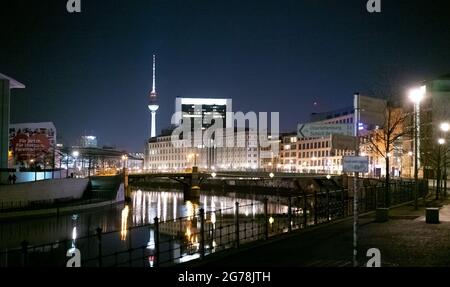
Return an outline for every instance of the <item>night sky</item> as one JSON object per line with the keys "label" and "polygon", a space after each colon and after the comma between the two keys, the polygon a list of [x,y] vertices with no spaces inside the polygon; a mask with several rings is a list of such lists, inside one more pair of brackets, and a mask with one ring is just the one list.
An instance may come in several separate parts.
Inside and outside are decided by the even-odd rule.
{"label": "night sky", "polygon": [[54,121],[61,140],[66,144],[75,144],[78,137],[86,133],[97,135],[100,145],[107,144],[131,151],[143,151],[150,127],[150,114],[147,107],[152,75],[152,53],[157,54],[157,87],[160,103],[157,125],[159,130],[169,124],[174,108],[175,97],[231,97],[234,111],[280,112],[281,131],[294,131],[297,123],[308,120],[311,112],[318,112],[351,105],[352,94],[356,91],[364,92],[375,88],[386,75],[404,89],[418,81],[450,73],[450,12],[448,1],[382,0],[382,14],[369,14],[366,10],[366,0],[275,0],[271,1],[253,0],[82,0],[82,14],[70,14],[66,12],[66,0],[2,0],[0,11],[0,71],[26,84],[27,89],[13,92],[11,110],[11,122]]}

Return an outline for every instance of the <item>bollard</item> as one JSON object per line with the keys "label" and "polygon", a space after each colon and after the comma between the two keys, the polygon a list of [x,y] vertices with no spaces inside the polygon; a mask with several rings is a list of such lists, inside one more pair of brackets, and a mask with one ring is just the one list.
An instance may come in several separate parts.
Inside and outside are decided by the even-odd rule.
{"label": "bollard", "polygon": [[240,242],[239,235],[239,204],[237,201],[235,204],[236,208],[235,209],[235,238],[236,248],[239,248],[239,240]]}
{"label": "bollard", "polygon": [[183,218],[178,219],[180,220],[180,243],[179,247],[180,251],[180,258],[183,252]]}
{"label": "bollard", "polygon": [[155,232],[155,251],[156,255],[155,267],[159,267],[160,265],[160,234],[159,225],[159,221],[158,217],[156,217],[154,218]]}
{"label": "bollard", "polygon": [[205,213],[203,208],[201,208],[200,211],[200,249],[200,253],[201,259],[203,259],[205,255]]}
{"label": "bollard", "polygon": [[317,211],[318,213],[317,198],[317,191],[318,190],[314,189],[314,225],[317,225],[318,221],[318,216]]}
{"label": "bollard", "polygon": [[304,228],[308,227],[307,226],[307,199],[306,192],[303,192],[303,220]]}
{"label": "bollard", "polygon": [[266,198],[264,198],[264,228],[265,240],[268,240],[269,236],[269,231],[268,208],[268,199]]}
{"label": "bollard", "polygon": [[330,192],[328,188],[326,190],[327,209],[327,222],[331,221],[330,220]]}
{"label": "bollard", "polygon": [[377,208],[376,211],[376,217],[375,221],[379,223],[387,222],[389,219],[389,208]]}
{"label": "bollard", "polygon": [[98,227],[96,230],[96,234],[98,242],[98,266],[101,267],[102,267],[102,228]]}
{"label": "bollard", "polygon": [[24,267],[28,266],[28,246],[29,242],[28,242],[25,240],[21,242],[22,252],[22,267]]}
{"label": "bollard", "polygon": [[426,223],[429,224],[438,224],[440,223],[439,214],[439,208],[426,208]]}
{"label": "bollard", "polygon": [[291,196],[289,196],[288,201],[289,199],[288,206],[288,232],[290,233],[292,230],[292,207]]}

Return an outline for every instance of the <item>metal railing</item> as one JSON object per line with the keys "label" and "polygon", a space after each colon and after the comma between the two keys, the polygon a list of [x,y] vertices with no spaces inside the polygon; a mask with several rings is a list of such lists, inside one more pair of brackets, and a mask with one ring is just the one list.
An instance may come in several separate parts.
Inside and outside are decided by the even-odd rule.
{"label": "metal railing", "polygon": [[[268,199],[241,205],[237,202],[234,206],[218,209],[205,210],[201,209],[188,216],[162,221],[158,217],[154,218],[153,223],[106,232],[99,228],[93,234],[75,239],[69,239],[47,244],[33,245],[26,241],[22,242],[21,247],[0,252],[0,266],[65,266],[70,258],[70,249],[76,247],[81,253],[81,266],[90,267],[118,266],[151,267],[170,266],[203,257],[248,243],[268,239],[274,236],[352,216],[353,212],[353,199],[349,190],[323,190],[311,193],[278,198],[276,204],[268,204]],[[359,212],[362,213],[374,210],[383,204],[384,186],[362,187],[359,203]],[[391,185],[392,205],[412,201],[414,197],[414,182],[401,182]],[[427,191],[425,182],[420,184],[421,196]]]}

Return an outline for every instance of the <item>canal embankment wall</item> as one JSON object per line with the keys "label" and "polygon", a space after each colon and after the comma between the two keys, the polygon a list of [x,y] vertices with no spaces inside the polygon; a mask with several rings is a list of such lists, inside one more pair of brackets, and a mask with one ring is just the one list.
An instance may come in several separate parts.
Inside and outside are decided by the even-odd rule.
{"label": "canal embankment wall", "polygon": [[7,185],[0,185],[0,206],[3,202],[3,206],[18,207],[25,207],[37,203],[52,203],[56,201],[65,201],[77,199],[80,199],[87,188],[89,180],[86,178],[68,178],[64,179],[45,180]]}

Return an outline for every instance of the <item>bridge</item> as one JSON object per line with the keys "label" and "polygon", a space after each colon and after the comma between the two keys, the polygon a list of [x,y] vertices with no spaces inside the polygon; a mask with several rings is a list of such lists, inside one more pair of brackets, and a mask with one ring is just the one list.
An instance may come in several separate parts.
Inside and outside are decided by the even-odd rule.
{"label": "bridge", "polygon": [[[299,187],[302,186],[301,190],[306,189],[311,189],[310,185],[315,185],[319,190],[321,186],[327,186],[333,189],[339,188],[336,185],[338,181],[342,180],[343,176],[332,176],[321,174],[306,174],[256,171],[201,171],[195,166],[191,172],[168,172],[146,173],[136,173],[127,175],[127,184],[130,183],[130,185],[149,182],[157,178],[167,178],[182,184],[185,198],[198,198],[200,194],[201,185],[208,179],[214,178],[223,181],[227,181],[227,184],[232,186],[243,185],[253,185],[262,187],[277,188],[285,188],[293,190],[299,190]],[[254,182],[249,184],[249,181]]]}
{"label": "bridge", "polygon": [[126,174],[126,185],[135,183],[152,181],[150,179],[159,178],[167,178],[173,180],[182,184],[185,197],[199,197],[200,187],[201,184],[206,178],[215,176],[214,174],[203,172],[198,171],[198,167],[193,167],[192,172],[170,173],[148,173]]}

